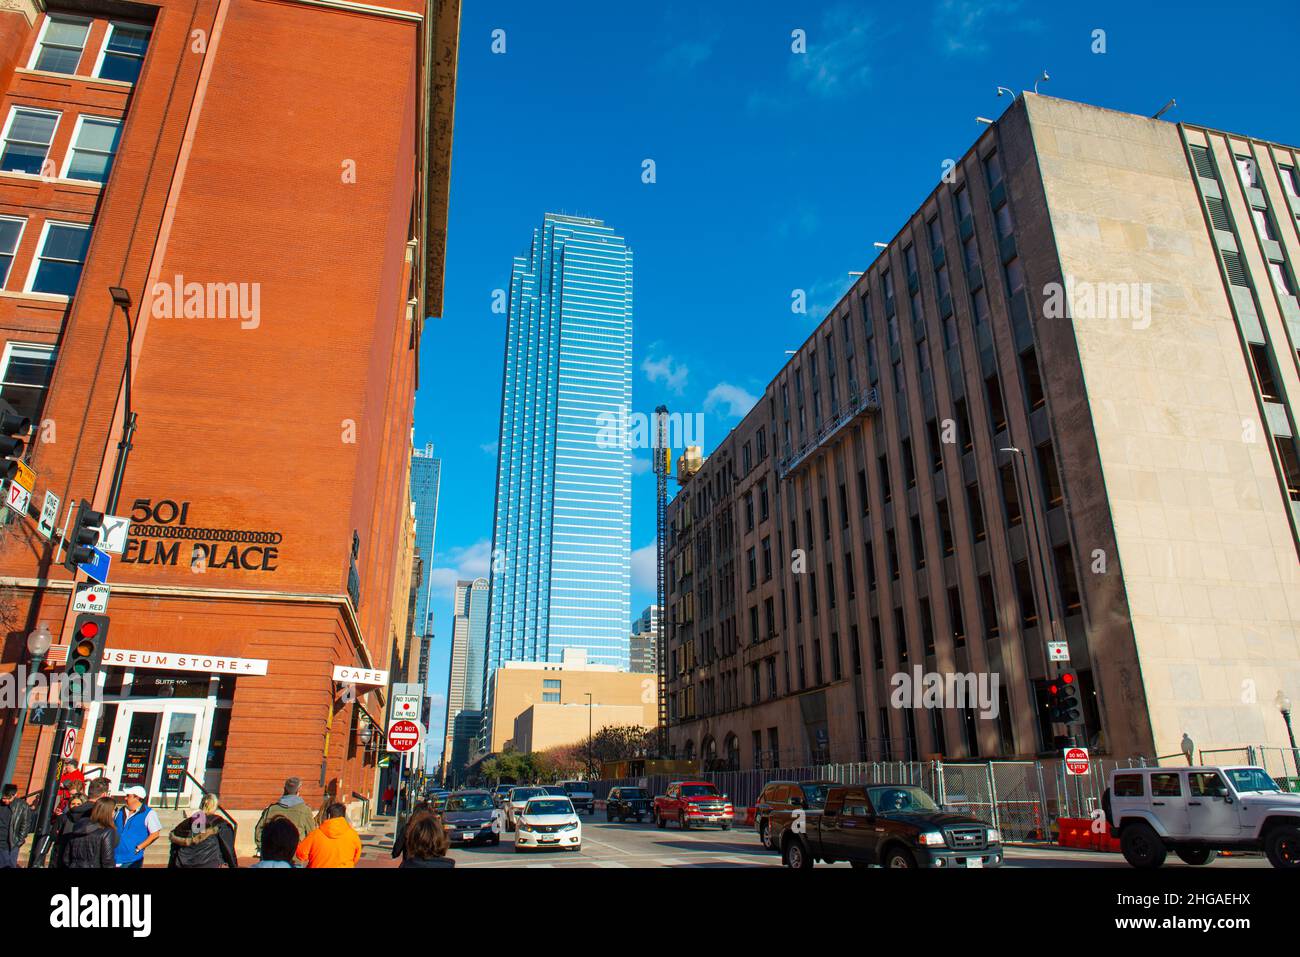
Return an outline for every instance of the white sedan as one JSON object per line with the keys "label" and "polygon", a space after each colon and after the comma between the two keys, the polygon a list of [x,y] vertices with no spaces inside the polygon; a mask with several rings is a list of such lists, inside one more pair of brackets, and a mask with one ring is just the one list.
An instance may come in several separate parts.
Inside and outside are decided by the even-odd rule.
{"label": "white sedan", "polygon": [[574,851],[580,850],[582,835],[581,823],[572,803],[567,797],[548,795],[529,799],[516,816],[515,847],[516,852],[538,848],[561,848]]}
{"label": "white sedan", "polygon": [[506,831],[512,831],[516,828],[519,816],[527,802],[534,797],[544,797],[548,794],[542,786],[520,786],[511,789],[503,804],[506,816]]}

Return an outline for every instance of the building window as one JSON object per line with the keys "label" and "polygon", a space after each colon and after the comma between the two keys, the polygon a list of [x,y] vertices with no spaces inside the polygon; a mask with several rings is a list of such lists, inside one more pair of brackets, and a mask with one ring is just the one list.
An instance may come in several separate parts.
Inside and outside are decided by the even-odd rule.
{"label": "building window", "polygon": [[4,288],[7,283],[16,250],[26,223],[25,219],[14,217],[0,216],[0,288]]}
{"label": "building window", "polygon": [[94,181],[100,183],[105,183],[117,148],[120,134],[120,121],[112,118],[84,116],[78,118],[63,175],[65,178]]}
{"label": "building window", "polygon": [[110,24],[103,48],[94,74],[97,78],[131,83],[135,83],[139,75],[150,37],[150,28],[146,26],[114,22]]}
{"label": "building window", "polygon": [[543,692],[543,703],[561,703],[561,695],[557,692]]}
{"label": "building window", "polygon": [[559,690],[561,687],[561,681],[556,679],[545,679],[543,682],[543,688],[546,689]]}
{"label": "building window", "polygon": [[0,152],[0,171],[40,175],[48,153],[60,115],[58,112],[16,106],[10,113],[3,135],[3,148]]}
{"label": "building window", "polygon": [[89,30],[90,21],[72,17],[51,15],[46,18],[29,63],[31,69],[74,75],[80,62]]}
{"label": "building window", "polygon": [[1022,519],[1015,473],[1012,463],[1000,466],[999,470],[1008,526],[1018,525]]}
{"label": "building window", "polygon": [[959,590],[956,586],[952,586],[947,589],[948,608],[954,646],[958,648],[963,647],[965,643],[965,634],[964,621],[961,604]]}
{"label": "building window", "polygon": [[38,422],[54,365],[54,347],[49,345],[29,344],[10,342],[6,345],[0,365],[0,398],[9,403],[17,413],[30,419],[34,424]]}
{"label": "building window", "polygon": [[1035,350],[1031,347],[1020,355],[1021,366],[1026,398],[1030,411],[1036,410],[1045,404],[1045,396]]}
{"label": "building window", "polygon": [[1061,603],[1067,615],[1080,612],[1081,607],[1081,598],[1075,573],[1075,569],[1069,545],[1062,545],[1053,549]]}
{"label": "building window", "polygon": [[996,599],[991,578],[987,575],[980,575],[979,584],[982,623],[986,639],[996,637],[1000,630],[997,617]]}
{"label": "building window", "polygon": [[91,231],[87,225],[46,221],[27,285],[27,291],[72,296],[75,291],[85,257]]}
{"label": "building window", "polygon": [[1063,490],[1057,469],[1052,447],[1049,443],[1037,447],[1036,450],[1042,490],[1049,509],[1063,503]]}
{"label": "building window", "polygon": [[1026,628],[1036,626],[1038,618],[1029,567],[1025,560],[1014,565],[1014,573],[1021,618],[1021,625]]}
{"label": "building window", "polygon": [[977,483],[972,483],[966,487],[967,497],[967,504],[973,539],[978,542],[985,538],[986,533],[981,502]]}

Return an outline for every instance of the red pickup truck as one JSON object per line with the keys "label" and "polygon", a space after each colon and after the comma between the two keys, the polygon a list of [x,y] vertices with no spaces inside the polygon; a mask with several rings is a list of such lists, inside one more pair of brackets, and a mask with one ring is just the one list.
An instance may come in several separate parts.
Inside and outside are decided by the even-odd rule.
{"label": "red pickup truck", "polygon": [[704,825],[716,825],[725,830],[730,829],[734,820],[734,807],[727,795],[721,794],[713,783],[701,781],[681,781],[670,783],[666,794],[655,797],[652,812],[657,828],[666,828],[669,821],[675,821],[683,829]]}

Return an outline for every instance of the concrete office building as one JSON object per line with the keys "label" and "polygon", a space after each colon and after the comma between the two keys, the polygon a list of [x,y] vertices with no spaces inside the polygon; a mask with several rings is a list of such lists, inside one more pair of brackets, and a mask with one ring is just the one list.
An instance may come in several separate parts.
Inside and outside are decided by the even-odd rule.
{"label": "concrete office building", "polygon": [[[472,581],[464,580],[456,582],[453,599],[453,624],[444,738],[444,768],[453,771],[463,768],[469,756],[469,740],[478,733],[482,707],[482,671],[486,645],[488,582],[484,577]],[[458,720],[463,711],[473,715],[474,719]]]}
{"label": "concrete office building", "polygon": [[[1056,743],[1035,680],[1050,674],[1047,639],[1064,640],[1081,686],[1086,740],[1097,751],[1119,756],[1178,753],[1184,733],[1201,749],[1267,746],[1277,774],[1288,740],[1274,695],[1300,696],[1300,475],[1295,442],[1300,383],[1300,314],[1295,297],[1300,248],[1297,150],[1274,143],[1025,93],[984,132],[767,387],[757,405],[712,453],[672,501],[667,617],[671,740],[675,753],[743,767],[837,761],[1047,753]],[[892,677],[917,668],[942,675],[967,674],[983,682],[979,693],[941,708],[894,707]]]}
{"label": "concrete office building", "polygon": [[630,669],[633,673],[648,674],[657,673],[657,655],[660,618],[658,606],[648,606],[632,624],[629,649]]}

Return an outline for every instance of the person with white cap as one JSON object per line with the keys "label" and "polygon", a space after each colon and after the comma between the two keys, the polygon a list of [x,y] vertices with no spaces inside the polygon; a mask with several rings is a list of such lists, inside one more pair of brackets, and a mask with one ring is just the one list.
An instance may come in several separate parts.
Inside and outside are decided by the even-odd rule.
{"label": "person with white cap", "polygon": [[147,805],[145,788],[135,784],[125,790],[125,803],[117,812],[115,823],[119,841],[114,855],[117,868],[138,868],[143,866],[145,849],[161,836],[161,823],[157,812]]}

